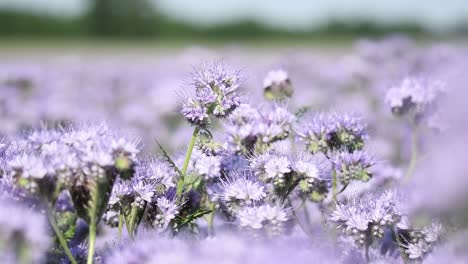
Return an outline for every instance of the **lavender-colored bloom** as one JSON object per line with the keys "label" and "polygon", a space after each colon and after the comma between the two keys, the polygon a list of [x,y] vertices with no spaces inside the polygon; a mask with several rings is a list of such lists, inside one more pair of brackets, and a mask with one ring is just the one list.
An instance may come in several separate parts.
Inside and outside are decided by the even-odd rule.
{"label": "lavender-colored bloom", "polygon": [[247,227],[255,230],[259,230],[261,229],[266,232],[267,235],[274,236],[278,235],[282,233],[284,229],[284,225],[289,219],[288,214],[288,210],[281,205],[276,204],[274,205],[269,204],[265,204],[260,206],[255,207],[245,207],[239,211],[238,210],[237,216],[239,223],[240,227]]}
{"label": "lavender-colored bloom", "polygon": [[240,78],[239,72],[231,72],[223,63],[213,63],[213,65],[207,65],[199,70],[194,72],[193,77],[193,83],[196,89],[196,95],[197,99],[203,106],[213,109],[213,114],[217,117],[224,117],[230,114],[240,103],[239,96],[235,93],[239,86]]}
{"label": "lavender-colored bloom", "polygon": [[324,157],[312,155],[312,154],[306,152],[292,155],[290,156],[292,172],[300,179],[298,187],[302,194],[313,201],[321,201],[326,198],[328,191],[328,186],[331,178],[329,161]]}
{"label": "lavender-colored bloom", "polygon": [[227,205],[227,207],[234,211],[237,206],[249,206],[261,203],[266,196],[266,190],[265,186],[256,180],[254,178],[249,172],[243,172],[245,173],[231,175],[227,180],[221,182],[220,187],[220,196],[221,201]]}
{"label": "lavender-colored bloom", "polygon": [[212,156],[200,155],[201,156],[197,158],[195,165],[195,171],[202,176],[207,179],[215,179],[221,176],[221,162],[220,158],[216,156]]}
{"label": "lavender-colored bloom", "polygon": [[413,110],[415,115],[419,115],[426,114],[430,107],[433,107],[436,102],[445,91],[445,85],[441,82],[418,78],[405,78],[400,84],[389,89],[386,95],[385,102],[392,108],[392,112],[398,115],[403,115]]}
{"label": "lavender-colored bloom", "polygon": [[150,182],[146,182],[141,179],[135,178],[132,181],[132,188],[135,195],[135,200],[134,202],[136,206],[143,207],[144,202],[151,202],[153,197],[155,194],[155,184]]}
{"label": "lavender-colored bloom", "polygon": [[287,177],[291,172],[291,163],[286,155],[280,155],[273,153],[267,153],[252,158],[250,163],[255,173],[260,179],[266,183],[272,183],[278,186],[283,186]]}
{"label": "lavender-colored bloom", "polygon": [[162,230],[165,230],[168,226],[171,220],[175,218],[175,217],[179,212],[178,207],[175,200],[170,200],[165,197],[160,197],[156,199],[156,204],[158,209],[158,213],[156,214],[155,219],[153,222],[153,225],[156,226]]}
{"label": "lavender-colored bloom", "polygon": [[292,86],[287,72],[283,70],[273,70],[268,72],[267,76],[264,78],[263,82],[264,94],[266,98],[272,100],[279,99],[283,99],[292,96],[293,92]]}
{"label": "lavender-colored bloom", "polygon": [[351,181],[354,180],[366,182],[372,177],[372,173],[369,170],[375,163],[374,159],[365,152],[360,150],[351,153],[347,152],[341,152],[335,155],[332,159],[333,168],[336,172],[338,177],[343,184],[347,184]]}
{"label": "lavender-colored bloom", "polygon": [[289,112],[286,107],[279,104],[274,104],[257,109],[243,103],[240,108],[236,110],[228,121],[226,128],[228,136],[227,140],[231,150],[248,154],[254,152],[263,152],[269,149],[272,143],[285,139],[290,134],[292,125],[295,120],[294,115]]}
{"label": "lavender-colored bloom", "polygon": [[361,118],[355,115],[334,113],[328,114],[321,113],[314,116],[309,120],[301,124],[297,130],[297,133],[300,139],[306,143],[307,150],[313,153],[321,152],[324,153],[343,148],[347,148],[351,151],[362,149],[364,140],[367,136],[364,125]]}
{"label": "lavender-colored bloom", "polygon": [[183,104],[181,112],[182,114],[189,123],[193,125],[200,126],[206,126],[209,122],[209,118],[207,110],[207,108],[194,100],[188,97],[187,101]]}
{"label": "lavender-colored bloom", "polygon": [[390,192],[387,193],[384,193],[380,196],[368,195],[362,199],[356,198],[346,203],[337,204],[335,209],[330,218],[331,221],[337,223],[338,229],[342,230],[346,234],[354,238],[355,242],[359,245],[363,246],[372,242],[373,240],[382,238],[384,234],[384,227],[394,227],[400,220],[401,216],[394,200],[394,194]]}

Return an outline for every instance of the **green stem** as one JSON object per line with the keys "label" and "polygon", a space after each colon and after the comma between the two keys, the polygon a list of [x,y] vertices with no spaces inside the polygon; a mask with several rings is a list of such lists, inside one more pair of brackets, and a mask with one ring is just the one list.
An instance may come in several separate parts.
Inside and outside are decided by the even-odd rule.
{"label": "green stem", "polygon": [[209,207],[209,208],[211,211],[211,213],[209,214],[207,222],[208,222],[208,233],[211,235],[213,235],[213,227],[215,212],[215,203],[211,203]]}
{"label": "green stem", "polygon": [[369,263],[370,263],[370,258],[369,251],[370,245],[367,243],[366,242],[365,248],[365,252],[366,262]]}
{"label": "green stem", "polygon": [[93,262],[95,247],[96,234],[97,224],[97,214],[99,198],[99,189],[96,185],[92,190],[93,194],[92,195],[90,211],[89,236],[89,242],[88,249],[87,264],[92,264]]}
{"label": "green stem", "polygon": [[196,126],[193,132],[192,137],[187,150],[182,169],[182,174],[177,185],[177,194],[178,200],[181,195],[183,190],[184,184],[184,180],[187,170],[189,164],[193,149],[194,148],[198,132],[199,132],[199,128],[200,127]]}
{"label": "green stem", "polygon": [[49,208],[48,214],[47,212],[49,222],[53,229],[58,239],[61,246],[65,252],[65,253],[72,264],[77,264],[77,262],[73,256],[68,246],[66,241],[61,232],[56,222],[55,218],[52,214],[52,212]]}
{"label": "green stem", "polygon": [[332,195],[333,195],[332,197],[334,202],[336,203],[337,201],[337,178],[336,171],[333,171],[332,176]]}
{"label": "green stem", "polygon": [[119,214],[118,231],[118,240],[121,241],[122,233],[124,218],[122,211],[120,211]]}
{"label": "green stem", "polygon": [[134,238],[135,228],[134,228],[137,212],[138,214],[138,208],[137,206],[133,206],[130,213],[130,217],[129,222],[127,226],[127,228],[129,235],[132,239]]}
{"label": "green stem", "polygon": [[404,177],[404,181],[406,181],[410,180],[410,179],[414,173],[416,166],[418,155],[418,130],[416,125],[412,125],[411,142],[411,155],[409,164],[406,173]]}

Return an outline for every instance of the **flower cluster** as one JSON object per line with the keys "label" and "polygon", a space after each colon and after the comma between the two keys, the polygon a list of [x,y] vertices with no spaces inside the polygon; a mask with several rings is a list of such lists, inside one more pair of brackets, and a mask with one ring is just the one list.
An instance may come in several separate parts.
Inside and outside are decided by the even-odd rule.
{"label": "flower cluster", "polygon": [[273,100],[279,100],[291,97],[293,94],[293,90],[291,82],[287,72],[283,70],[273,70],[268,72],[267,76],[263,79],[264,96],[268,99]]}
{"label": "flower cluster", "polygon": [[273,152],[267,152],[267,153],[252,157],[250,164],[256,176],[266,184],[270,184],[276,195],[280,197],[287,195],[298,186],[301,193],[313,201],[321,201],[326,198],[328,191],[330,180],[330,170],[325,159],[306,153],[299,153],[285,154]]}
{"label": "flower cluster", "polygon": [[[442,47],[418,48],[407,42],[396,39],[389,42],[366,42],[338,59],[301,56],[283,63],[290,73],[280,70],[268,72],[263,87],[258,87],[264,68],[252,74],[243,87],[257,90],[242,104],[238,93],[241,76],[218,63],[195,71],[192,81],[192,91],[182,105],[181,116],[192,125],[191,140],[186,139],[190,125],[173,115],[179,103],[165,93],[179,80],[181,67],[176,60],[133,70],[126,66],[117,71],[99,65],[80,70],[50,71],[50,67],[18,68],[0,63],[0,115],[2,119],[0,149],[0,263],[281,263],[285,262],[302,263],[317,259],[325,263],[358,263],[449,262],[458,257],[465,263],[466,256],[451,250],[441,254],[466,228],[466,164],[463,160],[467,136],[464,89],[460,89],[454,98],[448,96],[440,100],[443,93],[442,82],[450,86],[450,91],[466,81],[466,57],[459,51],[455,56]],[[108,119],[122,131],[131,131],[152,139],[156,135],[159,155],[154,152],[154,143],[141,144],[104,125],[72,125],[81,120]],[[414,128],[410,156],[404,138],[407,123],[389,120],[388,104],[394,113],[409,118]],[[401,77],[401,71],[444,82],[411,77],[389,91],[385,106],[381,90],[390,82]],[[440,122],[448,123],[447,129],[434,133],[417,121]],[[341,113],[359,112],[363,115],[316,112],[316,109],[335,109]],[[42,119],[54,129],[36,129]],[[341,236],[330,235],[329,226],[337,226]],[[78,96],[64,87],[80,87]],[[15,133],[29,127],[30,133]]]}
{"label": "flower cluster", "polygon": [[399,224],[399,228],[400,228],[398,233],[399,237],[398,245],[402,248],[404,253],[409,259],[414,260],[420,260],[424,258],[433,248],[436,243],[439,242],[443,229],[442,225],[439,221],[434,221],[421,229],[416,229],[409,227],[407,223],[403,222]]}
{"label": "flower cluster", "polygon": [[254,152],[263,152],[271,148],[272,143],[283,140],[289,136],[292,131],[292,125],[295,120],[295,116],[288,111],[285,107],[279,104],[270,105],[257,109],[248,104],[241,104],[237,110],[233,112],[228,120],[226,128],[227,137],[227,142],[229,146],[233,151],[248,154]]}
{"label": "flower cluster", "polygon": [[347,235],[352,237],[359,246],[369,246],[375,241],[383,238],[384,234],[385,228],[392,228],[401,220],[401,215],[396,205],[393,193],[388,192],[379,196],[375,196],[370,194],[363,199],[355,198],[347,203],[341,203],[337,205],[330,218],[331,221],[337,224],[338,229],[342,230]]}
{"label": "flower cluster", "polygon": [[372,174],[369,170],[375,163],[374,159],[365,152],[361,150],[359,150],[351,153],[347,152],[340,152],[335,155],[331,160],[332,160],[333,167],[340,181],[343,185],[347,185],[353,180],[365,182],[369,181],[372,177]]}
{"label": "flower cluster", "polygon": [[219,118],[226,117],[240,105],[240,98],[236,93],[240,84],[240,76],[238,72],[231,72],[221,63],[215,63],[212,65],[204,67],[194,72],[193,77],[193,85],[195,89],[195,98],[188,97],[184,103],[181,112],[187,121],[192,124],[198,126],[206,126],[209,122],[209,116],[212,115]]}
{"label": "flower cluster", "polygon": [[390,106],[393,113],[397,115],[414,115],[415,118],[419,118],[430,113],[434,108],[440,99],[441,95],[445,93],[445,87],[444,83],[420,78],[406,78],[398,85],[390,88],[387,92],[385,102]]}
{"label": "flower cluster", "polygon": [[312,153],[316,153],[320,152],[324,153],[328,153],[335,150],[343,149],[347,149],[351,151],[362,149],[367,135],[365,130],[366,126],[362,122],[361,118],[353,115],[332,113],[333,114],[323,114],[314,115],[310,120],[303,122],[297,130],[297,133],[300,139],[306,143],[308,151]]}
{"label": "flower cluster", "polygon": [[[115,184],[109,201],[109,205],[106,213],[110,225],[117,226],[119,217],[124,217],[129,219],[133,225],[138,221],[144,220],[147,225],[159,228],[162,232],[165,230],[178,212],[178,208],[172,196],[172,191],[176,184],[177,173],[166,162],[159,159],[151,157],[143,160],[135,167],[135,174],[131,181],[126,181],[118,180]],[[130,228],[136,228],[135,225]]]}

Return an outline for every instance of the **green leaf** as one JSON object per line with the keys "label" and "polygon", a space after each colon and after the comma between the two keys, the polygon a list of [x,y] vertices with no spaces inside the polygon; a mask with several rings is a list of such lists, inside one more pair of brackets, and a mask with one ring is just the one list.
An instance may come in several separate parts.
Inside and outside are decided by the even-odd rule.
{"label": "green leaf", "polygon": [[302,106],[304,107],[300,107],[295,113],[295,116],[298,118],[302,117],[305,114],[310,110],[310,107],[308,106]]}
{"label": "green leaf", "polygon": [[183,217],[179,216],[176,216],[175,221],[177,225],[178,229],[180,229],[188,225],[190,225],[194,222],[193,221],[203,216],[212,212],[212,210],[206,209],[197,209],[196,211]]}
{"label": "green leaf", "polygon": [[154,139],[158,146],[161,151],[164,158],[170,165],[179,175],[181,177],[183,177],[183,173],[182,172],[177,166],[173,160],[171,158],[167,152],[157,139]]}

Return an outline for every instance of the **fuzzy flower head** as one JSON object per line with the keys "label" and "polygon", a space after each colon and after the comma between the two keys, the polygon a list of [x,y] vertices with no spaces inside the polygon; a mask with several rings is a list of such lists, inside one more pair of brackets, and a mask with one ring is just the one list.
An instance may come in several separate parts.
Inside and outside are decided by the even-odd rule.
{"label": "fuzzy flower head", "polygon": [[350,153],[346,151],[337,153],[332,159],[332,164],[335,171],[342,184],[346,185],[353,180],[359,181],[366,182],[372,178],[372,174],[369,170],[375,163],[374,159],[365,152],[360,150]]}
{"label": "fuzzy flower head", "polygon": [[400,116],[412,113],[418,117],[422,116],[432,109],[440,98],[445,92],[445,84],[441,82],[418,78],[405,78],[400,84],[389,89],[386,95],[385,102],[390,106],[393,113]]}
{"label": "fuzzy flower head", "polygon": [[240,105],[240,98],[236,93],[240,84],[240,76],[239,72],[230,71],[223,63],[214,63],[211,65],[206,65],[200,69],[195,71],[193,75],[193,84],[195,88],[196,99],[200,104],[202,106],[207,108],[209,116],[212,114],[216,117],[226,117]]}
{"label": "fuzzy flower head", "polygon": [[255,230],[263,230],[267,235],[271,236],[275,236],[280,234],[284,231],[285,223],[289,220],[288,211],[287,209],[280,205],[275,205],[266,204],[256,207],[246,207],[239,211],[237,215],[240,227],[249,228]]}
{"label": "fuzzy flower head", "polygon": [[215,179],[220,177],[221,175],[221,160],[219,156],[207,156],[203,154],[199,154],[201,155],[196,159],[194,167],[196,172],[200,175],[204,177],[206,179]]}
{"label": "fuzzy flower head", "polygon": [[427,256],[428,253],[433,249],[435,244],[439,241],[443,231],[442,225],[439,221],[435,220],[430,223],[421,229],[417,229],[411,228],[408,225],[404,226],[400,226],[401,228],[399,231],[399,245],[403,250],[403,251],[408,258],[414,260],[420,260]]}
{"label": "fuzzy flower head", "polygon": [[361,118],[357,116],[348,114],[339,114],[335,113],[331,114],[323,114],[323,113],[314,116],[309,120],[301,124],[297,130],[297,133],[300,139],[305,142],[308,150],[312,153],[319,153],[317,152],[327,153],[334,150],[342,148],[346,148],[352,151],[362,149],[365,140],[367,136],[364,125]]}
{"label": "fuzzy flower head", "polygon": [[328,160],[323,157],[319,157],[306,152],[307,153],[300,153],[290,156],[292,170],[298,179],[300,179],[299,185],[299,189],[303,195],[307,197],[312,201],[316,202],[321,201],[326,198],[328,191],[328,187],[330,180],[330,168]]}
{"label": "fuzzy flower head", "polygon": [[162,231],[166,229],[170,223],[176,216],[179,212],[179,210],[175,200],[171,200],[165,197],[160,197],[156,199],[157,212],[154,218],[153,222],[153,226],[159,227],[158,228]]}
{"label": "fuzzy flower head", "polygon": [[385,227],[393,227],[400,221],[401,216],[398,210],[393,193],[388,192],[376,197],[375,195],[370,194],[362,198],[354,198],[346,203],[337,204],[335,210],[331,215],[330,220],[338,225],[338,229],[342,230],[347,235],[353,238],[358,245],[363,246],[383,237]]}
{"label": "fuzzy flower head", "polygon": [[288,111],[285,106],[278,104],[274,104],[259,108],[258,109],[244,103],[236,110],[228,120],[226,127],[226,131],[228,135],[227,141],[229,147],[232,151],[239,152],[246,154],[250,154],[253,152],[264,152],[270,149],[272,143],[286,139],[292,131],[292,124],[295,120],[295,116]]}
{"label": "fuzzy flower head", "polygon": [[272,100],[283,99],[293,96],[293,90],[291,82],[287,72],[283,70],[273,70],[269,71],[267,75],[263,81],[264,95],[266,98]]}
{"label": "fuzzy flower head", "polygon": [[250,164],[253,169],[255,173],[260,179],[266,183],[272,183],[276,186],[280,187],[284,185],[291,172],[291,164],[288,156],[274,153],[265,153],[252,158]]}
{"label": "fuzzy flower head", "polygon": [[232,174],[228,179],[221,182],[220,187],[220,197],[222,202],[226,205],[228,209],[232,210],[236,210],[237,207],[250,206],[255,204],[259,204],[265,199],[266,195],[266,189],[264,185],[255,179],[251,173],[247,172]]}
{"label": "fuzzy flower head", "polygon": [[193,125],[198,126],[205,126],[210,123],[209,122],[209,118],[208,113],[206,106],[203,105],[195,100],[191,98],[187,98],[187,99],[183,104],[181,112],[182,114],[185,118],[187,122]]}

